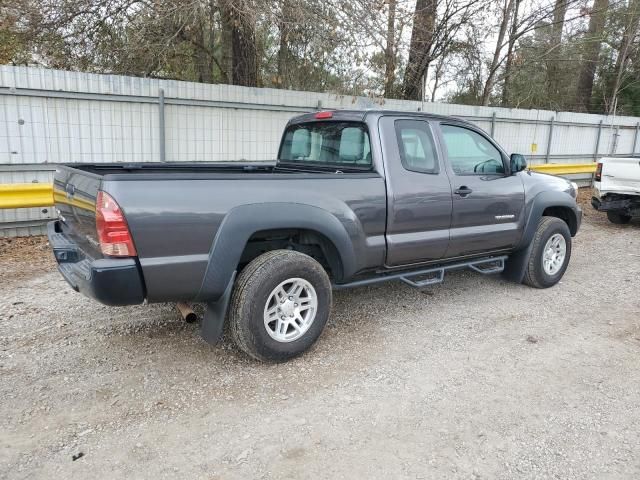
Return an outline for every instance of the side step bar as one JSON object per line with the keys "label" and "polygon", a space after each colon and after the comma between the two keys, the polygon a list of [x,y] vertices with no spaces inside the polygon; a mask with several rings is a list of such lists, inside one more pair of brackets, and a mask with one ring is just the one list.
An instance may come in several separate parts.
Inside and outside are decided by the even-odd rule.
{"label": "side step bar", "polygon": [[437,267],[426,269],[379,275],[381,276],[356,281],[344,284],[334,284],[333,288],[337,290],[370,285],[395,280],[400,280],[409,285],[415,288],[421,288],[443,282],[446,271],[456,270],[468,268],[482,274],[490,274],[499,273],[504,270],[507,256],[497,256],[468,261],[449,264]]}

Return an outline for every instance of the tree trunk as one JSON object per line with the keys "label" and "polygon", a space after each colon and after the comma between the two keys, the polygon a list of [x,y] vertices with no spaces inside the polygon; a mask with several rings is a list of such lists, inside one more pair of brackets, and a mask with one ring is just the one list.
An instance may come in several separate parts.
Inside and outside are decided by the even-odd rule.
{"label": "tree trunk", "polygon": [[277,59],[277,82],[281,88],[289,88],[291,84],[289,77],[289,73],[290,51],[289,47],[290,37],[290,29],[292,21],[291,8],[291,0],[282,0],[281,7],[281,17],[278,24],[279,32],[280,36],[279,41],[279,47]]}
{"label": "tree trunk", "polygon": [[576,107],[577,111],[587,112],[591,110],[591,101],[595,74],[599,59],[604,28],[606,20],[606,15],[609,4],[609,0],[594,0],[594,2],[589,23],[583,60],[578,80],[576,99]]}
{"label": "tree trunk", "polygon": [[513,58],[515,46],[516,36],[518,25],[519,8],[522,0],[516,0],[513,15],[513,20],[511,26],[508,45],[508,50],[505,65],[503,90],[502,91],[502,99],[501,103],[503,107],[510,106],[510,92],[511,80],[513,73]]}
{"label": "tree trunk", "polygon": [[640,0],[636,0],[629,4],[627,12],[627,20],[620,47],[618,51],[615,70],[616,74],[611,91],[611,102],[609,106],[609,114],[615,114],[616,99],[618,95],[627,63],[630,53],[630,47],[638,31],[640,20]]}
{"label": "tree trunk", "polygon": [[384,95],[387,99],[393,97],[394,91],[396,62],[395,41],[395,27],[396,5],[396,0],[388,0],[388,5],[389,9],[388,16],[386,41],[385,58],[385,80]]}
{"label": "tree trunk", "polygon": [[219,3],[221,23],[221,31],[220,35],[221,39],[221,54],[220,58],[221,72],[222,79],[224,83],[232,83],[232,77],[231,73],[233,69],[232,54],[232,34],[233,26],[231,14],[231,5],[229,4],[229,0],[220,0]]}
{"label": "tree trunk", "polygon": [[511,18],[511,14],[516,0],[505,0],[505,4],[503,8],[503,14],[499,29],[499,31],[496,46],[491,64],[489,70],[488,76],[484,86],[482,98],[482,106],[488,106],[489,104],[491,92],[495,83],[498,68],[500,64],[500,57],[503,46],[504,38]]}
{"label": "tree trunk", "polygon": [[435,102],[437,89],[438,89],[442,73],[443,63],[444,63],[444,59],[443,59],[437,63],[435,71],[434,78],[433,88],[430,99],[432,103]]}
{"label": "tree trunk", "polygon": [[568,0],[556,0],[553,12],[553,18],[551,28],[550,42],[549,46],[546,76],[547,90],[548,98],[553,102],[557,102],[560,96],[560,87],[561,83],[560,74],[561,49],[562,33],[566,14],[568,6]]}
{"label": "tree trunk", "polygon": [[239,4],[239,8],[230,8],[231,26],[232,62],[232,83],[235,85],[248,86],[257,86],[257,54],[255,32],[255,20],[253,16],[254,7],[246,1],[240,2],[233,2]]}
{"label": "tree trunk", "polygon": [[215,27],[214,10],[215,6],[212,0],[207,6],[207,15],[203,15],[199,22],[198,37],[196,53],[196,64],[198,71],[198,81],[202,83],[213,83],[214,75],[213,77],[215,61],[213,55],[214,50],[215,32],[214,25]]}
{"label": "tree trunk", "polygon": [[413,20],[413,27],[412,31],[408,62],[405,73],[404,86],[404,98],[411,100],[422,100],[425,80],[430,61],[430,53],[432,45],[437,11],[437,0],[417,0]]}

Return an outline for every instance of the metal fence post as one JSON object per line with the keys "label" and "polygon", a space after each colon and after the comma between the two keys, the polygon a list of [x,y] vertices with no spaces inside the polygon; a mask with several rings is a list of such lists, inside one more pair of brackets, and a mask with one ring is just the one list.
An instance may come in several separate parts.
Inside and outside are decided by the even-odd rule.
{"label": "metal fence post", "polygon": [[492,138],[494,138],[496,122],[496,112],[494,111],[492,115],[491,126],[491,132],[490,134]]}
{"label": "metal fence post", "polygon": [[603,123],[603,122],[602,118],[599,122],[596,142],[594,154],[594,161],[596,161],[598,156],[598,152],[600,144],[601,134]]}
{"label": "metal fence post", "polygon": [[159,96],[158,100],[159,104],[159,140],[160,162],[166,162],[165,137],[165,104],[164,91],[161,87],[159,90]]}
{"label": "metal fence post", "polygon": [[611,155],[615,155],[617,150],[618,142],[620,134],[619,132],[620,130],[620,126],[616,126],[615,132],[613,135],[613,140],[611,150]]}
{"label": "metal fence post", "polygon": [[632,151],[632,156],[634,156],[636,152],[636,149],[638,141],[638,137],[640,130],[640,123],[639,121],[636,125]]}
{"label": "metal fence post", "polygon": [[555,121],[555,117],[552,117],[550,121],[549,128],[548,140],[546,152],[545,163],[549,163],[551,146],[552,144],[554,125]]}

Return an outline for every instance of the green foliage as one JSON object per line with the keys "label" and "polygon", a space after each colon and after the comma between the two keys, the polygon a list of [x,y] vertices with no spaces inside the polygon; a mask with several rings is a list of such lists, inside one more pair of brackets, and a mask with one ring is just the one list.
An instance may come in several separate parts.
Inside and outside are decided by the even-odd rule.
{"label": "green foliage", "polygon": [[[245,73],[235,68],[251,59],[258,72],[246,83],[267,87],[401,98],[406,89],[404,74],[408,62],[412,26],[415,15],[415,0],[396,0],[392,17],[388,0],[168,0],[158,1],[124,0],[15,0],[10,4],[0,4],[0,64],[37,65],[54,68],[213,83],[237,83]],[[601,45],[591,98],[592,111],[602,112],[612,110],[615,95],[618,114],[640,115],[640,31],[634,31],[627,60],[617,63],[633,8],[640,8],[640,0],[612,1],[606,13],[606,26],[601,36],[590,38],[587,27],[592,16],[593,0],[566,0],[568,12],[561,26],[562,42],[557,46],[558,28],[554,36],[553,12],[560,0],[518,0],[519,14],[513,12],[494,81],[486,82],[494,53],[490,49],[500,23],[501,4],[490,0],[440,0],[431,36],[425,36],[433,43],[420,47],[428,50],[424,71],[428,76],[425,98],[443,99],[450,102],[481,105],[486,84],[491,105],[558,110],[577,110],[576,94],[577,80],[584,68],[589,49],[596,42]],[[507,44],[513,47],[507,61]]]}

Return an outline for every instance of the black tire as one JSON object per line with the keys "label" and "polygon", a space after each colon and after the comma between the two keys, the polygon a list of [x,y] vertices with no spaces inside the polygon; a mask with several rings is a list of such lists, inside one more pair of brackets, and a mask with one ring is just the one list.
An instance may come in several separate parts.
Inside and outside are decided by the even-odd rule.
{"label": "black tire", "polygon": [[[560,218],[544,216],[539,222],[536,232],[532,241],[533,244],[524,278],[524,283],[535,288],[548,288],[558,283],[564,274],[568,265],[571,255],[571,236],[570,231],[566,223]],[[561,267],[555,274],[551,275],[546,272],[543,266],[543,259],[544,249],[547,242],[553,235],[559,233],[564,237],[566,244],[566,252],[564,261]]]}
{"label": "black tire", "polygon": [[628,215],[626,215],[611,211],[609,211],[605,213],[607,213],[607,217],[610,222],[616,224],[627,224],[631,221],[632,217]]}
{"label": "black tire", "polygon": [[[229,331],[233,340],[239,348],[253,358],[265,362],[282,362],[302,354],[314,344],[321,334],[329,317],[332,300],[331,284],[328,275],[319,263],[309,256],[299,252],[287,250],[275,250],[261,255],[248,264],[239,275],[231,299],[229,315]],[[293,278],[301,278],[310,283],[315,291],[317,298],[317,308],[312,323],[301,337],[289,342],[281,342],[274,339],[267,331],[264,320],[265,306],[275,288],[283,282]]]}

